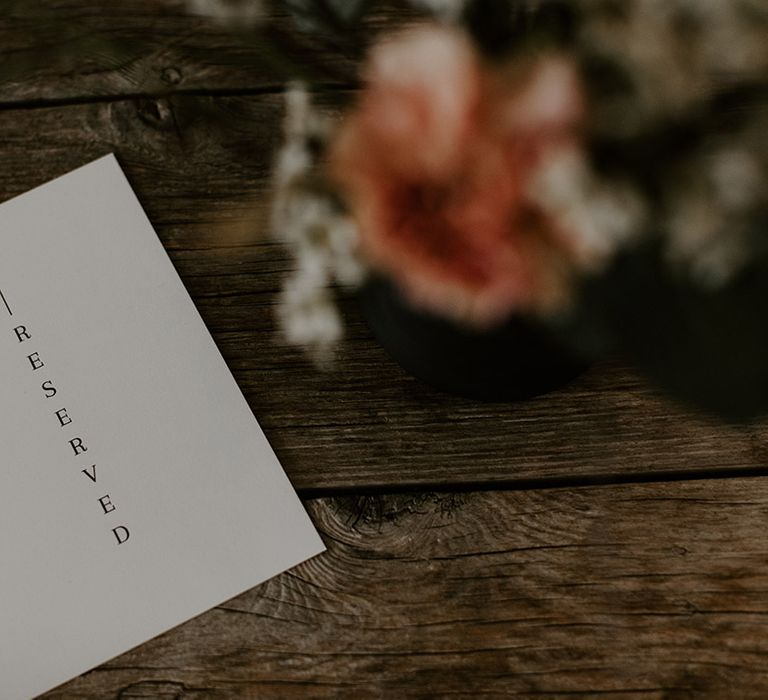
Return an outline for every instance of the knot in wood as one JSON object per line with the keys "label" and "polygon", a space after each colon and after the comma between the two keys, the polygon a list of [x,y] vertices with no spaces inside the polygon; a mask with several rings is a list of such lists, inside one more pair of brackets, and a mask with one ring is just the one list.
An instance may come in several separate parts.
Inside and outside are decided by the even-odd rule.
{"label": "knot in wood", "polygon": [[173,111],[169,101],[164,98],[157,99],[143,98],[137,102],[137,113],[141,121],[147,125],[153,128],[164,131],[172,129],[174,125],[174,120]]}
{"label": "knot in wood", "polygon": [[180,69],[175,66],[167,66],[161,70],[161,80],[168,85],[178,85],[182,79],[182,73]]}

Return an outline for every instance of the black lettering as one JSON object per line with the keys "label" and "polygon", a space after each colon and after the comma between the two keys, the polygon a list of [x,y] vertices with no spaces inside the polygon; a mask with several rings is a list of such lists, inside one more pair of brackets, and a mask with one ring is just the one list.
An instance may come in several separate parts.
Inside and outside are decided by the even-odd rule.
{"label": "black lettering", "polygon": [[46,395],[46,398],[50,398],[54,397],[57,393],[57,391],[50,380],[46,380],[48,381],[43,382],[41,386]]}
{"label": "black lettering", "polygon": [[90,468],[86,468],[81,470],[88,478],[92,480],[92,482],[96,483],[96,466],[94,463]]}
{"label": "black lettering", "polygon": [[[122,544],[129,539],[130,533],[127,527],[123,526],[118,526],[112,529],[112,531],[115,536],[117,540],[118,545]],[[121,533],[123,533],[124,537],[121,537]]]}
{"label": "black lettering", "polygon": [[98,499],[104,511],[104,514],[107,514],[117,509],[112,503],[108,494]]}
{"label": "black lettering", "polygon": [[75,457],[82,453],[87,452],[87,447],[83,443],[82,438],[77,437],[70,440],[69,443],[74,451]]}
{"label": "black lettering", "polygon": [[61,428],[73,422],[69,416],[68,416],[66,408],[63,408],[55,412],[55,414],[59,420]]}
{"label": "black lettering", "polygon": [[28,332],[25,326],[21,325],[13,329],[20,343],[26,340],[31,339],[31,336]]}
{"label": "black lettering", "polygon": [[43,367],[44,365],[43,361],[40,358],[38,352],[34,352],[27,356],[31,364],[33,371]]}

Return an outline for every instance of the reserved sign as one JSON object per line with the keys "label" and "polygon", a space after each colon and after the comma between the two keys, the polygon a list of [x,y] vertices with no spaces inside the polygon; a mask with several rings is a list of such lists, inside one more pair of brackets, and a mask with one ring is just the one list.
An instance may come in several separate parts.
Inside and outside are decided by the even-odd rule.
{"label": "reserved sign", "polygon": [[113,156],[107,156],[0,206],[0,437],[4,451],[0,463],[0,699],[19,700],[44,692],[323,551],[321,541]]}
{"label": "reserved sign", "polygon": [[[88,452],[88,448],[84,442],[83,438],[78,435],[67,440],[70,450],[65,450],[69,455],[70,462]],[[54,399],[60,395],[52,379],[44,379],[40,385],[41,395],[46,400]],[[68,412],[66,406],[52,411],[58,422],[58,428],[66,428],[74,423]],[[41,357],[39,350],[34,350],[26,356],[33,373],[45,368],[45,363]],[[126,525],[122,524],[110,528],[118,544],[126,543],[130,536],[130,531]],[[19,343],[24,343],[34,340],[26,325],[18,325],[13,327],[13,332]],[[110,494],[107,493],[97,499],[105,516],[117,510]],[[92,464],[81,469],[81,473],[94,484],[97,484],[96,464]],[[0,296],[10,316],[14,315],[1,289]],[[73,430],[68,428],[67,433],[72,434]],[[22,352],[26,352],[29,348],[25,346]],[[87,455],[85,460],[78,461],[87,461]]]}

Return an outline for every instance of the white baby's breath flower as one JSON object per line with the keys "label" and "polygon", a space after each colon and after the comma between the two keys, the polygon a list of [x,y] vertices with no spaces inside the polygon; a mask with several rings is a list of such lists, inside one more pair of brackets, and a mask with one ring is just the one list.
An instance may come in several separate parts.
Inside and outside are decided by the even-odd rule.
{"label": "white baby's breath flower", "polygon": [[351,217],[339,209],[339,205],[324,192],[316,192],[297,181],[291,186],[285,187],[276,197],[273,212],[273,231],[289,245],[298,260],[311,259],[313,264],[327,270],[329,279],[343,285],[356,286],[362,281],[364,269],[356,253],[358,235],[356,225]]}
{"label": "white baby's breath flower", "polygon": [[667,250],[670,261],[685,269],[700,286],[713,290],[720,288],[733,279],[749,259],[749,244],[750,224],[756,211],[768,198],[765,175],[758,159],[743,149],[729,148],[715,151],[695,161],[681,180],[684,184],[670,193],[667,207],[669,212],[667,226],[668,243]]}
{"label": "white baby's breath flower", "polygon": [[688,194],[679,198],[672,207],[666,229],[668,236],[667,255],[670,262],[685,271],[696,284],[704,289],[717,290],[733,278],[748,258],[743,232],[734,222],[729,222],[710,198]]}
{"label": "white baby's breath flower", "polygon": [[286,282],[278,311],[279,318],[286,342],[306,347],[319,364],[328,364],[342,335],[342,320],[329,288],[334,283],[353,286],[360,284],[364,275],[364,268],[357,255],[357,228],[351,217],[346,213],[326,180],[317,170],[318,147],[326,142],[331,129],[328,120],[313,110],[307,89],[301,84],[292,84],[286,92],[285,143],[278,154],[274,175],[275,188],[272,211],[272,229],[275,235],[286,243],[294,258],[296,269]]}
{"label": "white baby's breath flower", "polygon": [[763,0],[623,0],[618,3],[607,3],[602,0],[577,0],[585,12],[579,42],[589,54],[611,64],[617,71],[619,90],[603,97],[597,106],[596,119],[599,129],[617,135],[633,135],[658,120],[679,118],[710,98],[714,92],[745,80],[761,81],[768,69],[768,4]]}
{"label": "white baby's breath flower", "polygon": [[286,280],[278,308],[278,316],[285,339],[290,344],[306,347],[318,365],[328,365],[332,359],[334,349],[342,337],[343,331],[341,316],[327,286],[327,280],[317,276],[317,270],[302,266],[297,269],[293,275]]}
{"label": "white baby's breath flower", "polygon": [[328,238],[331,263],[336,280],[339,284],[347,286],[357,286],[361,284],[365,276],[365,268],[357,254],[358,232],[357,225],[349,215],[337,215],[328,231]]}
{"label": "white baby's breath flower", "polygon": [[646,208],[639,194],[627,185],[614,182],[610,184],[601,182],[594,176],[580,153],[571,151],[549,160],[533,180],[530,195],[558,224],[558,229],[565,232],[578,258],[585,270],[594,271],[605,265],[616,251],[642,232],[646,216]]}
{"label": "white baby's breath flower", "polygon": [[307,148],[309,139],[314,138],[324,141],[328,138],[331,126],[327,117],[319,113],[313,108],[310,95],[304,83],[300,81],[293,81],[286,86],[285,99],[286,111],[283,128],[287,144],[298,143]]}
{"label": "white baby's breath flower", "polygon": [[753,206],[766,193],[766,178],[761,169],[759,161],[752,155],[743,149],[731,148],[716,152],[711,160],[710,177],[717,200],[726,209],[730,211],[743,211]]}
{"label": "white baby's breath flower", "polygon": [[284,186],[307,173],[312,168],[312,160],[309,152],[301,141],[294,140],[285,143],[279,152],[276,161],[273,174],[275,185],[279,187]]}

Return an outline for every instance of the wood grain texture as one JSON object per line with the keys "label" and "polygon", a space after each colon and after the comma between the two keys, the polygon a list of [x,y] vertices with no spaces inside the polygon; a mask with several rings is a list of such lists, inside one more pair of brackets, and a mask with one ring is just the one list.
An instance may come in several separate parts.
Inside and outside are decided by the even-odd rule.
{"label": "wood grain texture", "polygon": [[[263,21],[250,28],[237,23],[229,24],[191,12],[196,3],[179,0],[122,0],[118,2],[99,2],[79,0],[43,0],[17,3],[13,12],[5,12],[0,0],[0,105],[91,100],[125,96],[195,93],[219,94],[278,91],[284,81],[300,74],[323,83],[348,83],[358,78],[359,50],[341,41],[300,31],[281,2],[263,2]],[[383,29],[418,21],[416,13],[396,5],[377,8],[364,19],[358,43],[363,46]]]}
{"label": "wood grain texture", "polygon": [[[743,474],[768,474],[768,423],[739,428],[721,425],[672,405],[619,362],[602,363],[561,391],[521,404],[481,404],[445,396],[404,375],[373,341],[351,297],[342,299],[350,330],[335,372],[320,373],[299,353],[277,343],[273,318],[277,292],[291,261],[266,233],[270,167],[279,137],[281,72],[255,36],[234,38],[228,29],[184,13],[182,2],[49,0],[24,4],[24,15],[0,17],[0,75],[15,74],[0,83],[0,201],[114,150],[190,292],[295,485],[312,499],[307,505],[329,548],[327,553],[114,660],[50,694],[48,698],[204,698],[603,697],[614,698],[765,697],[768,693],[768,551],[763,535],[768,511],[768,478]],[[354,81],[356,60],[294,32],[277,4],[270,6],[282,41],[341,87]],[[370,33],[414,19],[386,6],[368,24]],[[326,85],[320,100],[329,107],[347,92]],[[600,481],[628,482],[647,479],[684,481],[578,487]],[[102,38],[120,47],[119,53],[100,48]],[[732,478],[691,480],[704,473]],[[434,494],[405,491],[439,487]]]}
{"label": "wood grain texture", "polygon": [[[279,140],[280,96],[269,95],[215,99],[213,109],[227,117],[227,122],[202,118],[192,104],[209,98],[177,97],[159,100],[136,99],[0,112],[3,166],[0,170],[0,198],[5,199],[110,151],[115,151],[191,294],[296,487],[313,495],[336,489],[383,489],[440,485],[470,488],[485,484],[633,479],[701,473],[706,470],[765,471],[768,466],[768,423],[744,427],[725,426],[680,409],[658,395],[640,379],[616,363],[599,364],[568,388],[521,404],[483,404],[442,395],[404,374],[372,340],[352,298],[344,299],[349,334],[334,372],[319,373],[300,352],[279,346],[274,323],[275,296],[290,265],[285,252],[266,235],[270,164]],[[245,240],[229,238],[230,226],[241,227],[246,220],[254,236]]]}
{"label": "wood grain texture", "polygon": [[768,543],[764,536],[768,505],[768,478],[753,478],[510,492],[314,499],[308,507],[328,546],[328,552],[113,661],[47,696],[48,700],[71,698],[333,698],[540,697],[677,698],[710,697],[759,698],[768,695]]}

